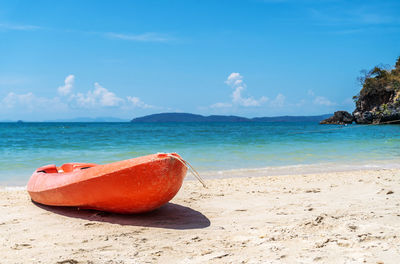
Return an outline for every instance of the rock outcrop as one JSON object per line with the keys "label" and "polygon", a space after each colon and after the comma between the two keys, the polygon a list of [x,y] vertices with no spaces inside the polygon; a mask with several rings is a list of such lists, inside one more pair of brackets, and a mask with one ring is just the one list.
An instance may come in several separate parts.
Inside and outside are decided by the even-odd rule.
{"label": "rock outcrop", "polygon": [[336,124],[340,125],[349,124],[353,123],[354,119],[354,118],[351,114],[346,111],[338,111],[334,113],[334,115],[320,122],[320,124]]}
{"label": "rock outcrop", "polygon": [[321,122],[321,124],[348,124],[354,121],[358,124],[369,124],[400,123],[400,57],[399,57],[393,69],[375,66],[370,72],[365,72],[365,76],[361,77],[362,88],[359,94],[353,98],[356,104],[356,108],[352,114],[352,120],[349,116],[350,114],[344,111],[335,112],[335,115]]}
{"label": "rock outcrop", "polygon": [[381,67],[377,67],[366,73],[362,79],[363,85],[359,95],[355,97],[356,101],[356,108],[353,113],[354,118],[356,123],[361,124],[376,124],[392,122],[394,123],[398,120],[400,120],[400,57],[399,57],[394,68],[392,69],[385,69]]}

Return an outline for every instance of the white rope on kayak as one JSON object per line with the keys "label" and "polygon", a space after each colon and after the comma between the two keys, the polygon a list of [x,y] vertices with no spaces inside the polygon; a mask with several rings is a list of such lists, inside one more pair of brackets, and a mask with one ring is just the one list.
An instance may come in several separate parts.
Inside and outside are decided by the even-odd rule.
{"label": "white rope on kayak", "polygon": [[193,167],[190,163],[184,160],[177,156],[173,155],[169,153],[168,152],[167,156],[170,157],[174,158],[181,162],[195,177],[203,186],[205,188],[207,187],[204,181],[200,175]]}

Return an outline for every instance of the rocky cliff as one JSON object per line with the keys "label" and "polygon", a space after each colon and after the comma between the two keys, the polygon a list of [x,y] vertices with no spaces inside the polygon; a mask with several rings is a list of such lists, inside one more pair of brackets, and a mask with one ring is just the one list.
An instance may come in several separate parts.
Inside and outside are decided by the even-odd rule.
{"label": "rocky cliff", "polygon": [[353,113],[356,123],[365,124],[373,123],[377,124],[389,121],[400,120],[400,57],[399,57],[394,68],[392,69],[384,69],[381,67],[377,67],[366,73],[365,77],[362,78],[363,86],[359,95],[355,97],[356,101],[356,108]]}
{"label": "rocky cliff", "polygon": [[[399,57],[394,67],[389,69],[377,66],[365,73],[360,79],[362,86],[359,94],[353,98],[356,104],[356,108],[352,114],[354,121],[358,124],[370,124],[393,123],[400,123],[400,57]],[[342,124],[340,117],[346,116],[350,113],[339,116],[334,116],[328,119],[321,121],[321,124]],[[342,113],[346,111],[338,111]]]}

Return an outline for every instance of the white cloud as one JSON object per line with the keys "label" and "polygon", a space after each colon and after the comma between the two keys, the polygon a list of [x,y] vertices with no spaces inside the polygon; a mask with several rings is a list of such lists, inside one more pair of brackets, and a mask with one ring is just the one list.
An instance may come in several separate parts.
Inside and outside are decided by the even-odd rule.
{"label": "white cloud", "polygon": [[74,107],[75,107],[75,103],[77,107],[89,108],[93,107],[96,105],[96,101],[94,97],[90,95],[92,95],[91,91],[89,91],[86,95],[82,93],[73,94],[70,98],[70,101],[72,101]]}
{"label": "white cloud", "polygon": [[231,85],[238,84],[243,82],[243,76],[240,75],[240,73],[236,73],[234,72],[230,74],[225,82],[226,84]]}
{"label": "white cloud", "polygon": [[210,106],[210,108],[225,108],[232,107],[232,104],[228,103],[224,103],[220,102],[218,103],[216,103]]}
{"label": "white cloud", "polygon": [[122,102],[124,100],[118,97],[113,93],[101,86],[96,82],[94,85],[95,85],[95,89],[93,93],[94,96],[98,98],[101,106],[116,106]]}
{"label": "white cloud", "polygon": [[53,98],[36,96],[34,93],[30,92],[19,94],[10,91],[6,96],[0,99],[0,114],[17,114],[23,116],[29,113],[40,116],[44,116],[49,113],[54,114],[73,112],[77,110],[93,111],[97,113],[102,110],[106,110],[112,108],[124,111],[130,111],[134,108],[140,108],[144,109],[153,108],[159,108],[145,103],[139,97],[129,96],[122,98],[118,96],[113,92],[103,87],[95,81],[93,89],[86,92],[73,92],[74,80],[74,75],[68,75],[65,79],[64,86],[58,87],[57,91],[59,95]]}
{"label": "white cloud", "polygon": [[1,104],[3,106],[6,108],[13,108],[17,105],[21,104],[29,107],[34,98],[34,97],[33,93],[20,94],[16,94],[12,92],[10,92],[2,99]]}
{"label": "white cloud", "polygon": [[296,108],[297,107],[301,107],[304,106],[307,102],[305,99],[301,99],[299,102],[295,103]]}
{"label": "white cloud", "polygon": [[146,104],[142,101],[141,101],[139,97],[134,97],[128,96],[127,99],[127,101],[133,105],[134,107],[143,108],[153,108],[153,106]]}
{"label": "white cloud", "polygon": [[71,93],[71,91],[72,91],[75,79],[75,76],[71,74],[66,77],[64,81],[64,86],[62,86],[58,87],[58,93],[61,95],[65,96]]}
{"label": "white cloud", "polygon": [[243,94],[247,87],[243,80],[243,76],[238,72],[234,72],[229,75],[225,81],[226,84],[230,86],[233,90],[231,97],[231,103],[225,102],[219,102],[211,105],[210,108],[229,108],[235,106],[254,107],[258,107],[264,104],[272,108],[280,108],[286,105],[286,96],[280,93],[272,100],[265,96],[259,97],[261,98],[256,99],[250,96],[246,98]]}
{"label": "white cloud", "polygon": [[87,92],[86,95],[82,93],[73,94],[69,99],[76,102],[78,106],[83,108],[104,107],[115,107],[120,105],[124,103],[124,100],[100,85],[97,81],[94,85],[94,89]]}
{"label": "white cloud", "polygon": [[230,74],[225,82],[227,85],[231,86],[234,90],[231,95],[233,103],[239,105],[247,107],[254,106],[259,106],[263,103],[267,101],[268,99],[267,97],[263,96],[257,100],[252,97],[244,97],[242,94],[246,88],[247,87],[245,83],[243,81],[243,76],[239,74],[241,73],[235,73],[235,72]]}
{"label": "white cloud", "polygon": [[286,98],[283,94],[279,93],[276,97],[276,98],[270,101],[270,105],[274,107],[283,107],[285,103],[286,99]]}
{"label": "white cloud", "polygon": [[34,30],[41,29],[41,27],[32,25],[26,25],[14,24],[4,23],[0,23],[0,30],[10,30],[25,31],[29,31]]}
{"label": "white cloud", "polygon": [[144,108],[153,108],[153,106],[145,103],[137,97],[131,96],[127,96],[125,99],[118,96],[113,92],[107,89],[102,86],[97,82],[94,83],[94,89],[90,90],[85,93],[80,92],[72,93],[73,85],[74,87],[75,75],[69,75],[65,78],[64,85],[58,88],[58,93],[63,96],[69,95],[68,100],[71,107],[76,108],[83,108],[90,109],[88,108],[111,107],[122,107],[127,108],[131,107]]}
{"label": "white cloud", "polygon": [[333,106],[338,105],[334,102],[330,101],[330,100],[323,96],[319,96],[314,93],[314,91],[310,90],[308,90],[308,95],[312,97],[313,97],[313,104],[317,105],[328,106]]}
{"label": "white cloud", "polygon": [[117,39],[133,41],[142,42],[166,42],[172,40],[169,36],[162,34],[150,32],[141,34],[126,34],[114,33],[110,32],[105,34],[106,37]]}
{"label": "white cloud", "polygon": [[333,106],[337,104],[333,102],[322,96],[316,96],[314,99],[314,104],[319,105],[329,106]]}
{"label": "white cloud", "polygon": [[39,97],[30,92],[23,94],[17,94],[10,91],[0,102],[0,108],[11,110],[17,109],[19,112],[26,111],[30,112],[39,111],[37,112],[51,111],[64,109],[66,108],[66,104],[60,101],[57,97],[53,98]]}

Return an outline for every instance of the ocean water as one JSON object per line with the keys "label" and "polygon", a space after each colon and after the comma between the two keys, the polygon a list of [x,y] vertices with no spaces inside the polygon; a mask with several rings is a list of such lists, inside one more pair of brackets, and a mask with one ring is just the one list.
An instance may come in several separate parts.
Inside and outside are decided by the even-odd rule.
{"label": "ocean water", "polygon": [[[177,152],[204,175],[215,175],[211,172],[244,169],[264,168],[273,171],[280,168],[286,168],[286,171],[301,171],[301,168],[324,168],[372,166],[379,163],[392,164],[400,164],[400,125],[369,126],[351,125],[343,127],[330,125],[320,125],[316,123],[159,123],[155,124],[147,123],[142,124],[138,123],[0,123],[0,185],[24,185],[34,170],[39,167],[48,164],[59,165],[70,162],[92,162],[102,164],[159,152]],[[228,177],[230,173],[221,173]]]}

